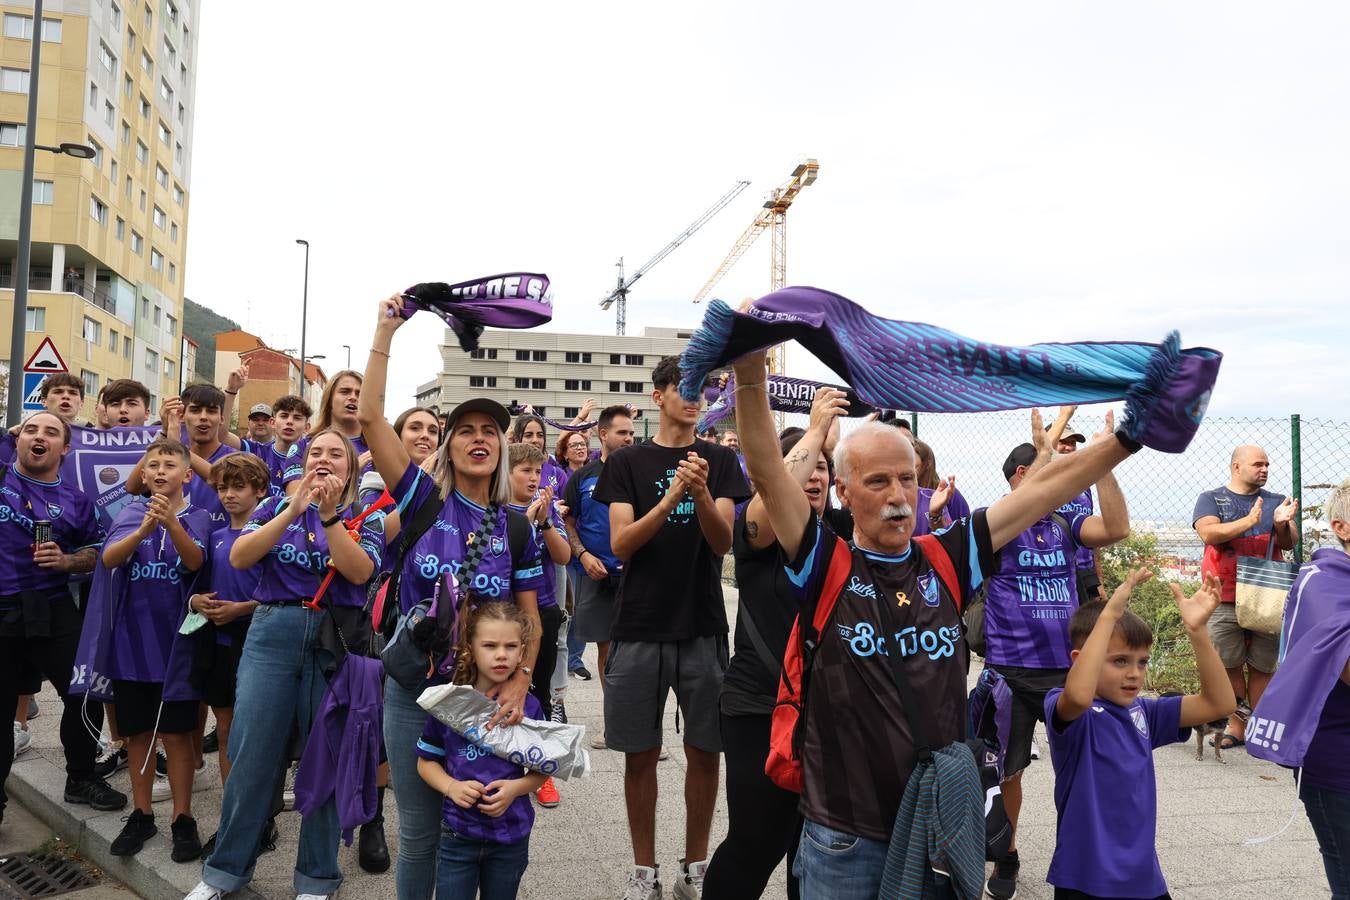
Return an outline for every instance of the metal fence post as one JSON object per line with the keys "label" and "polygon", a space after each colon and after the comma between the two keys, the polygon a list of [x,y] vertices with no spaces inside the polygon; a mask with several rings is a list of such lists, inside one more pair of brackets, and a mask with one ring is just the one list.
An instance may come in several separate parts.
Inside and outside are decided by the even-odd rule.
{"label": "metal fence post", "polygon": [[918,438],[918,416],[917,412],[911,412],[910,415],[911,432],[914,437]]}
{"label": "metal fence post", "polygon": [[1303,490],[1301,470],[1301,423],[1299,414],[1290,414],[1290,429],[1292,472],[1292,483],[1293,497],[1297,504],[1298,512],[1296,522],[1298,526],[1298,534],[1295,546],[1295,563],[1302,565],[1303,559]]}
{"label": "metal fence post", "polygon": [[650,420],[644,416],[643,421],[643,439],[645,443],[649,438],[649,424]]}

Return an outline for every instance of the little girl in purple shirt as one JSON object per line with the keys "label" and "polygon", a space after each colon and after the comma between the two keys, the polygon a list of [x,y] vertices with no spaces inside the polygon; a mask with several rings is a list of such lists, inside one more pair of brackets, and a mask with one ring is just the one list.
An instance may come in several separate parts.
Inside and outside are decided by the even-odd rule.
{"label": "little girl in purple shirt", "polygon": [[[430,716],[417,746],[417,772],[430,787],[445,796],[437,873],[437,900],[510,900],[515,897],[528,862],[528,842],[535,815],[529,796],[542,785],[546,777],[493,755],[491,749],[475,741],[473,735],[462,735]],[[456,653],[455,684],[470,684],[483,694],[506,682],[520,665],[532,625],[517,605],[503,602],[484,602],[469,612]],[[543,719],[542,708],[532,694],[525,697],[525,717]]]}

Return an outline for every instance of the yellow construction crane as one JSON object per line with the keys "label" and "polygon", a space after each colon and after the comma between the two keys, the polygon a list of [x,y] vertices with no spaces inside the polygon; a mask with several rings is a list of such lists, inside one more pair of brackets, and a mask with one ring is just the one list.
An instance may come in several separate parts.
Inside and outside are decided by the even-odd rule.
{"label": "yellow construction crane", "polygon": [[[737,240],[726,257],[692,300],[695,304],[701,302],[765,230],[771,230],[771,290],[778,290],[786,285],[786,212],[801,191],[816,181],[819,166],[816,159],[807,159],[794,168],[789,180],[768,195],[759,214]],[[780,345],[772,350],[769,356],[770,371],[776,374],[784,374],[784,347]]]}

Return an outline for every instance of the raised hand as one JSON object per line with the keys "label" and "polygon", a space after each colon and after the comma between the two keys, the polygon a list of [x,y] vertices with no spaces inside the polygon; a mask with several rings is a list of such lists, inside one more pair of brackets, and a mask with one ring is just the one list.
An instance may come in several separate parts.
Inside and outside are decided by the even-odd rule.
{"label": "raised hand", "polygon": [[527,509],[526,516],[533,524],[542,525],[549,517],[549,511],[552,503],[553,491],[551,486],[546,486],[541,489],[536,497]]}
{"label": "raised hand", "polygon": [[1142,568],[1137,568],[1130,571],[1126,578],[1115,590],[1107,600],[1107,610],[1119,615],[1127,607],[1131,595],[1135,588],[1153,577],[1153,573],[1149,570]]}
{"label": "raised hand", "polygon": [[376,333],[383,332],[391,335],[406,321],[402,315],[404,300],[401,293],[396,293],[379,302],[379,309],[376,328]]}
{"label": "raised hand", "polygon": [[849,405],[846,392],[834,388],[822,387],[817,389],[812,402],[808,430],[827,435],[831,427],[837,427],[838,418],[846,415]]}
{"label": "raised hand", "polygon": [[1094,443],[1113,438],[1115,430],[1114,410],[1108,410],[1105,415],[1103,429],[1091,436],[1090,442]]}
{"label": "raised hand", "polygon": [[1050,436],[1045,430],[1042,416],[1039,409],[1033,408],[1030,413],[1031,427],[1031,442],[1038,455],[1049,452],[1052,448],[1050,444]]}
{"label": "raised hand", "polygon": [[[1287,496],[1282,503],[1278,505],[1273,514],[1273,520],[1274,524],[1279,525],[1288,523],[1293,520],[1298,509],[1298,500]],[[1261,502],[1259,496],[1257,502]]]}
{"label": "raised hand", "polygon": [[329,474],[316,481],[310,492],[310,502],[316,504],[321,518],[326,520],[335,515],[338,501],[342,495],[345,486],[344,482],[335,475]]}
{"label": "raised hand", "polygon": [[176,440],[180,438],[180,428],[184,406],[179,396],[173,396],[165,399],[161,405],[160,414],[161,425],[164,435]]}
{"label": "raised hand", "polygon": [[677,465],[676,478],[682,482],[695,500],[704,498],[708,494],[707,481],[709,465],[707,460],[690,451],[685,460],[681,460]]}
{"label": "raised hand", "polygon": [[587,398],[584,402],[577,417],[584,421],[589,420],[590,415],[598,406],[598,402],[593,398]]}
{"label": "raised hand", "polygon": [[249,362],[243,362],[240,366],[230,372],[228,376],[225,390],[232,392],[237,394],[244,384],[248,381],[249,375]]}
{"label": "raised hand", "polygon": [[1204,577],[1201,587],[1188,598],[1184,594],[1179,585],[1174,582],[1169,583],[1183,622],[1188,631],[1197,631],[1204,628],[1221,601],[1221,582],[1217,575],[1211,573]]}
{"label": "raised hand", "polygon": [[1263,513],[1263,498],[1258,495],[1247,517],[1252,527],[1256,527],[1260,525]]}
{"label": "raised hand", "polygon": [[929,514],[935,516],[941,513],[955,492],[955,475],[950,475],[941,481],[930,498]]}

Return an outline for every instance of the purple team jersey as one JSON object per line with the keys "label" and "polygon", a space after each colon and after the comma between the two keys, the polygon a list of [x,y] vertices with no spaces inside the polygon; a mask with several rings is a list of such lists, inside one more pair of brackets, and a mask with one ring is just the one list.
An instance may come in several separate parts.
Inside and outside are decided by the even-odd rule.
{"label": "purple team jersey", "polygon": [[[310,504],[286,529],[278,543],[262,559],[262,573],[253,597],[263,603],[313,598],[326,574],[330,559],[328,541],[317,506]],[[359,545],[378,570],[385,547],[383,514],[376,513],[365,520],[359,531]],[[323,602],[342,607],[362,607],[366,600],[366,583],[354,584],[338,573],[333,577]],[[256,531],[272,519],[292,498],[267,498],[260,504],[242,531]]]}
{"label": "purple team jersey", "polygon": [[540,488],[549,487],[553,489],[555,498],[561,498],[567,482],[571,474],[570,469],[557,463],[552,455],[546,455],[541,468]]}
{"label": "purple team jersey", "polygon": [[1157,897],[1167,893],[1155,847],[1156,821],[1156,788],[1152,752],[1155,748],[1186,740],[1190,731],[1179,726],[1182,697],[1140,698],[1127,708],[1097,698],[1081,716],[1067,724],[1054,717],[1055,706],[1062,689],[1054,688],[1045,696],[1044,711],[1055,777],[1054,790],[1057,815],[1057,840],[1047,879],[1055,887],[1075,890],[1097,897]]}
{"label": "purple team jersey", "polygon": [[[543,609],[557,606],[557,598],[556,579],[558,566],[552,563],[545,541],[545,532],[531,524],[532,542],[538,554],[542,567],[542,584],[537,590],[538,608]],[[564,523],[555,506],[550,507],[550,520],[557,531],[566,541],[567,535]],[[509,508],[524,514],[529,507],[510,503]],[[562,495],[554,495],[560,500]]]}
{"label": "purple team jersey", "polygon": [[[114,679],[141,682],[163,683],[176,633],[187,612],[186,601],[198,574],[183,566],[172,540],[164,528],[159,526],[138,544],[132,556],[120,569],[125,578],[125,590],[120,602],[106,597],[111,620],[112,638],[109,648],[107,674]],[[210,516],[189,502],[176,516],[195,544],[205,551],[211,535]],[[136,500],[116,517],[108,541],[116,541],[136,531],[143,521],[147,506],[144,500]]]}
{"label": "purple team jersey", "polygon": [[[1095,507],[1090,487],[1076,498],[1058,509],[1057,511],[1071,521],[1078,515],[1087,516],[1094,515]],[[1096,562],[1094,551],[1079,544],[1076,553],[1076,567],[1080,570],[1095,570]]]}
{"label": "purple team jersey", "polygon": [[67,554],[102,544],[104,534],[97,521],[92,504],[85,494],[59,476],[52,482],[43,482],[28,478],[12,465],[5,470],[0,487],[0,553],[7,564],[0,566],[0,596],[11,597],[23,590],[51,592],[65,588],[72,576],[59,570],[42,568],[33,563],[34,521],[51,521],[53,540]]}
{"label": "purple team jersey", "polygon": [[284,453],[276,448],[275,441],[257,442],[247,439],[241,439],[241,450],[258,457],[268,467],[271,492],[274,496],[284,494],[286,484],[301,477],[301,467],[298,462],[300,443],[292,444]]}
{"label": "purple team jersey", "polygon": [[[456,491],[444,504],[437,519],[410,549],[404,560],[399,589],[401,610],[406,612],[422,600],[431,597],[435,583],[445,571],[458,575],[465,552],[465,537],[479,528],[486,510]],[[492,529],[489,545],[480,562],[469,590],[484,599],[510,601],[514,593],[541,590],[544,584],[544,568],[536,545],[529,544],[522,560],[512,560],[508,540],[507,509],[502,507]],[[435,502],[436,487],[433,479],[411,462],[391,492],[403,521],[408,522],[422,502]]]}
{"label": "purple team jersey", "polygon": [[235,542],[245,529],[216,528],[212,533],[210,542],[208,591],[215,592],[218,600],[237,602],[255,599],[256,590],[263,571],[263,565],[261,561],[244,570],[234,568],[229,561],[229,554]]}
{"label": "purple team jersey", "polygon": [[[230,522],[229,514],[224,510],[215,487],[208,480],[195,474],[187,486],[186,494],[192,506],[207,513],[210,518],[212,529],[228,526]],[[223,443],[207,460],[208,464],[213,464],[219,460],[237,451]]]}
{"label": "purple team jersey", "polygon": [[999,550],[999,569],[988,581],[985,609],[986,661],[998,665],[1046,669],[1067,668],[1071,665],[1069,630],[1069,619],[1078,607],[1074,543],[1081,545],[1079,533],[1086,516],[1081,513],[1066,517],[1073,532],[1071,539],[1051,515],[1045,516]]}
{"label": "purple team jersey", "polygon": [[[477,781],[485,786],[495,781],[520,778],[527,774],[525,768],[494,755],[490,748],[456,732],[433,717],[428,716],[426,726],[416,748],[418,757],[441,764],[451,777],[459,781]],[[493,818],[475,808],[463,809],[447,797],[443,804],[443,821],[446,826],[467,839],[505,844],[512,844],[528,838],[534,821],[533,806],[528,794],[515,798],[501,816]],[[526,695],[524,713],[526,718],[543,719],[542,709],[533,695]]]}

